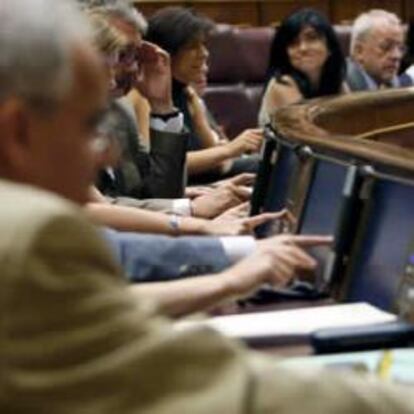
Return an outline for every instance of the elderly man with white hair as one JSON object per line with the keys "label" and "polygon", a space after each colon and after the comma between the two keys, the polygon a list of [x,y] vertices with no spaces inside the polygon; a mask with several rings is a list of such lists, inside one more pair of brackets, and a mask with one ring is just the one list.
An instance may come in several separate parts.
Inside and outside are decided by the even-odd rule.
{"label": "elderly man with white hair", "polygon": [[[307,414],[378,413],[408,414],[413,412],[414,402],[412,392],[373,379],[283,368],[270,358],[249,353],[237,344],[208,329],[177,331],[165,319],[154,313],[153,306],[127,288],[101,239],[76,205],[86,200],[94,169],[95,125],[106,103],[107,85],[101,60],[89,43],[86,28],[79,14],[65,0],[1,0],[0,5],[0,156],[0,259],[2,266],[0,345],[0,413],[160,414],[165,413],[297,413],[306,409]],[[277,281],[277,251],[284,250],[308,260],[304,252],[293,245],[269,245],[227,272],[226,279],[230,289],[244,273],[255,275],[268,282]]]}
{"label": "elderly man with white hair", "polygon": [[376,90],[382,88],[411,86],[412,82],[410,78],[406,75],[398,76],[398,73],[405,48],[403,27],[401,21],[395,14],[379,9],[374,9],[360,15],[355,21],[352,29],[350,51],[351,58],[348,63],[346,82],[351,91],[370,90]]}

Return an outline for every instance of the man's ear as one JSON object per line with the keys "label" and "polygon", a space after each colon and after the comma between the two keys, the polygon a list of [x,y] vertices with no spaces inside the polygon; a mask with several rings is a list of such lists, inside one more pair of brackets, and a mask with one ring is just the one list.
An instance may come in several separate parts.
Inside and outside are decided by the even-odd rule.
{"label": "man's ear", "polygon": [[353,50],[352,57],[355,61],[359,63],[363,63],[364,59],[364,51],[365,47],[362,41],[357,41],[354,46]]}
{"label": "man's ear", "polygon": [[30,136],[29,119],[27,107],[24,102],[17,98],[11,98],[0,105],[0,124],[1,138],[0,142],[2,162],[11,167],[20,169],[26,166],[30,155]]}

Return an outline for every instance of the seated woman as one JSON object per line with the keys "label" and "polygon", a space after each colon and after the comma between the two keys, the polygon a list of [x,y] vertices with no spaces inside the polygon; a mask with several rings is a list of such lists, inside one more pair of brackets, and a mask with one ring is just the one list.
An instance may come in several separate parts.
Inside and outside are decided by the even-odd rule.
{"label": "seated woman", "polygon": [[[134,200],[127,200],[126,206],[114,205],[115,200],[104,197],[97,189],[91,189],[90,202],[86,207],[86,211],[96,223],[108,226],[121,231],[129,231],[163,233],[172,235],[193,234],[211,235],[222,234],[234,235],[252,232],[254,228],[262,222],[273,218],[272,214],[252,218],[240,218],[230,219],[231,213],[214,221],[193,217],[184,217],[180,218],[161,213],[145,211],[141,209],[129,207]],[[97,162],[101,167],[101,179],[103,175],[110,180],[115,192],[114,197],[118,197],[119,189],[118,177],[124,170],[123,181],[134,174],[138,174],[141,170],[135,168],[134,159],[122,160],[125,168],[117,172],[121,152],[116,150],[117,144],[123,152],[128,152],[128,143],[132,140],[123,136],[129,136],[128,130],[123,129],[119,119],[124,113],[119,105],[115,106],[116,102],[112,102],[107,111],[103,114],[99,124],[100,146],[96,148],[98,156]],[[113,24],[111,14],[104,10],[98,8],[84,11],[91,24],[95,45],[101,52],[105,59],[111,91],[116,87],[114,80],[118,66],[117,56],[130,46],[129,41]],[[232,183],[227,187],[218,189],[216,193],[195,198],[189,205],[193,215],[206,218],[214,218],[230,207],[240,204],[243,200],[244,194],[233,194]],[[151,50],[153,58],[164,57],[165,52],[159,51],[158,47],[145,44],[147,54]],[[142,156],[149,156],[146,152],[141,152]],[[134,129],[133,121],[129,129]],[[146,63],[141,61],[142,67]],[[179,213],[172,208],[172,212]],[[162,175],[158,180],[163,180]],[[170,140],[174,139],[173,135]]]}
{"label": "seated woman", "polygon": [[[167,7],[156,12],[148,21],[148,27],[146,38],[149,42],[155,43],[170,54],[173,79],[173,95],[174,105],[183,112],[185,123],[190,132],[187,159],[188,172],[190,176],[205,173],[209,173],[210,178],[216,178],[222,175],[256,171],[258,163],[256,157],[239,158],[242,154],[258,152],[263,136],[261,129],[253,129],[247,130],[231,141],[224,143],[204,103],[197,93],[197,85],[203,87],[206,82],[208,69],[207,62],[209,54],[205,44],[208,34],[214,27],[214,23],[191,9],[179,7]],[[229,108],[230,111],[238,108]]]}
{"label": "seated woman", "polygon": [[345,59],[338,40],[332,27],[325,17],[313,9],[302,9],[287,17],[278,28],[272,41],[268,71],[268,81],[259,114],[259,124],[263,126],[269,123],[271,114],[276,108],[310,98],[337,94],[344,91],[344,80],[346,68]]}
{"label": "seated woman", "polygon": [[[121,149],[120,158],[115,168],[101,171],[97,185],[104,194],[113,197],[118,204],[120,197],[132,197],[136,200],[133,205],[160,211],[171,211],[181,214],[192,214],[202,217],[213,217],[224,210],[215,208],[207,198],[198,197],[194,200],[181,199],[186,179],[185,163],[186,159],[187,135],[183,122],[182,114],[175,111],[172,101],[171,72],[169,55],[157,46],[140,40],[145,25],[133,9],[125,14],[125,10],[112,7],[87,9],[87,15],[92,24],[96,44],[105,56],[112,85],[111,94],[113,98],[126,93],[134,86],[142,92],[151,108],[151,118],[150,145],[144,145],[140,129],[143,125],[141,101],[134,100],[135,108],[130,105],[131,92],[126,98],[112,100],[109,109],[113,132]],[[229,207],[239,200],[242,188],[238,186],[251,182],[251,176],[246,180],[237,180],[232,191],[225,194],[218,188],[216,207]],[[168,111],[176,114],[166,122],[162,119],[161,111]],[[191,198],[201,194],[192,190]],[[209,204],[208,212],[203,207]],[[130,206],[132,200],[127,200]],[[241,201],[245,199],[244,194]]]}
{"label": "seated woman", "polygon": [[[141,235],[133,233],[113,232],[107,230],[105,233],[121,264],[125,266],[126,273],[134,280],[151,280],[158,276],[158,283],[140,283],[130,288],[138,295],[152,300],[161,311],[171,316],[176,316],[208,308],[220,302],[244,295],[265,282],[274,282],[282,285],[287,283],[297,269],[312,269],[315,265],[314,260],[301,250],[298,245],[317,244],[330,242],[329,238],[292,236],[281,236],[265,241],[255,242],[249,239],[242,253],[239,238],[230,240],[230,244],[215,238],[185,239],[160,238],[154,235]],[[260,216],[237,220],[223,220],[215,222],[191,218],[180,218],[159,213],[143,211],[139,209],[111,205],[95,188],[91,188],[90,201],[86,207],[86,211],[96,223],[105,225],[121,230],[132,230],[176,235],[188,233],[208,234],[219,233],[237,234],[250,231],[257,225],[269,219],[285,216],[286,212],[276,213],[268,213]],[[113,33],[107,15],[100,12],[88,14],[95,37],[96,45],[103,52],[108,70],[108,81],[114,76],[114,63],[120,47],[124,44],[124,40]],[[113,139],[115,131],[112,114],[108,111],[102,114],[96,137],[91,142],[95,168],[111,166],[118,161],[119,151],[113,149],[117,140]],[[254,255],[232,268],[216,273],[238,260],[252,250]],[[260,262],[261,266],[250,267],[252,263]],[[187,276],[204,274],[203,278]],[[175,268],[172,272],[166,269],[171,267]],[[277,262],[277,270],[272,262]],[[185,278],[181,280],[172,280],[176,278]]]}

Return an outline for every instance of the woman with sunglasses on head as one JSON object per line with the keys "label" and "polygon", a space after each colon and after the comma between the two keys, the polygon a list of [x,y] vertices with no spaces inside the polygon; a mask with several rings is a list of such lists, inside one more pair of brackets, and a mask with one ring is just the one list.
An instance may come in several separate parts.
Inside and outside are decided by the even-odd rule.
{"label": "woman with sunglasses on head", "polygon": [[338,40],[332,27],[326,18],[316,10],[310,9],[302,9],[287,17],[276,30],[271,47],[268,69],[268,81],[259,114],[259,124],[264,125],[270,122],[270,116],[277,108],[306,99],[340,93],[344,91],[344,81],[346,66],[345,59]]}

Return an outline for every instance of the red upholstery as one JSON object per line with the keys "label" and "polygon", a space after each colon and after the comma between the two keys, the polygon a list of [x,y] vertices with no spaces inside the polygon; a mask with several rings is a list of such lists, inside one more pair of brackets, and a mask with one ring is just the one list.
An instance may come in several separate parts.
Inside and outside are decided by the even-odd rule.
{"label": "red upholstery", "polygon": [[[273,35],[273,28],[269,27],[241,28],[223,24],[218,26],[216,31],[209,40],[210,60],[209,85],[206,92],[205,97],[208,106],[220,125],[221,124],[231,139],[244,129],[256,126],[262,91],[265,80],[271,42]],[[336,26],[336,30],[346,54],[348,54],[350,31],[350,26]]]}

